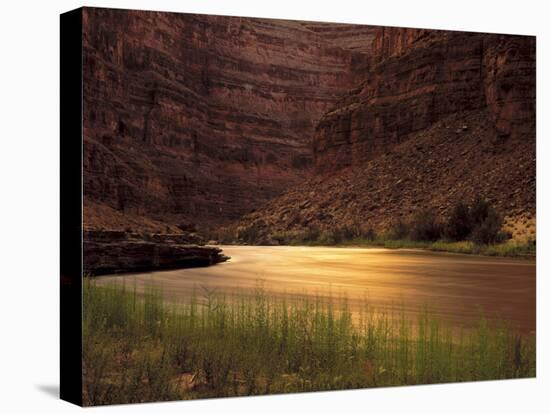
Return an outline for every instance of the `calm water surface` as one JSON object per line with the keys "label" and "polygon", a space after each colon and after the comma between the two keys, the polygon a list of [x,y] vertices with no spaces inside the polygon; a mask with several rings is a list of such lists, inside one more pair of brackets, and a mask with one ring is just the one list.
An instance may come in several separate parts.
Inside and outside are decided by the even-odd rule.
{"label": "calm water surface", "polygon": [[534,261],[406,250],[316,247],[220,246],[232,260],[210,267],[134,274],[121,276],[103,276],[98,278],[100,284],[124,281],[129,286],[136,284],[138,291],[149,285],[161,286],[164,296],[177,300],[190,297],[195,289],[198,295],[207,290],[213,290],[231,295],[250,295],[260,286],[274,295],[301,295],[346,297],[352,310],[357,311],[366,301],[378,310],[403,309],[412,316],[427,306],[442,318],[456,325],[473,326],[480,316],[507,321],[515,328],[527,333],[535,330],[536,271]]}

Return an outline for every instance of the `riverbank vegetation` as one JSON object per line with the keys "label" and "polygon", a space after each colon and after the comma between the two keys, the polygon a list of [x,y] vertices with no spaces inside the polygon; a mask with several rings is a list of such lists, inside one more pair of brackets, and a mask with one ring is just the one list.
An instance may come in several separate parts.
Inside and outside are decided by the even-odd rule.
{"label": "riverbank vegetation", "polygon": [[[336,246],[366,246],[392,248],[420,248],[436,251],[497,256],[513,256],[534,257],[536,250],[535,240],[516,241],[511,239],[511,235],[503,230],[503,219],[488,202],[478,197],[470,205],[460,202],[454,205],[448,217],[444,220],[432,210],[420,210],[409,220],[396,219],[384,231],[376,232],[373,228],[358,222],[353,225],[344,225],[322,230],[316,226],[312,226],[302,231],[275,232],[271,237],[277,244],[289,245]],[[249,230],[242,233],[239,237],[252,244],[255,236]]]}
{"label": "riverbank vegetation", "polygon": [[260,288],[252,298],[232,298],[206,290],[179,304],[164,301],[160,291],[151,289],[142,294],[121,285],[99,286],[87,278],[84,289],[83,352],[83,396],[87,405],[295,392],[529,377],[535,376],[535,335],[519,336],[500,323],[492,323],[480,318],[477,328],[465,330],[449,326],[439,320],[428,309],[413,320],[401,312],[377,313],[366,304],[354,319],[344,299],[273,298]]}

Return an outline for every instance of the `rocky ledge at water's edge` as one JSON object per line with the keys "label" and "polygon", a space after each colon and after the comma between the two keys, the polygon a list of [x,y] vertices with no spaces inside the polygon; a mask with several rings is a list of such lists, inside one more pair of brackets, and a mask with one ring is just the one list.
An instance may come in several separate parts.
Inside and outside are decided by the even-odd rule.
{"label": "rocky ledge at water's edge", "polygon": [[85,274],[94,275],[135,272],[140,271],[165,270],[169,269],[207,266],[226,261],[230,258],[223,254],[221,248],[209,246],[204,246],[201,238],[193,234],[148,234],[130,233],[122,231],[94,230],[84,231],[84,268]]}

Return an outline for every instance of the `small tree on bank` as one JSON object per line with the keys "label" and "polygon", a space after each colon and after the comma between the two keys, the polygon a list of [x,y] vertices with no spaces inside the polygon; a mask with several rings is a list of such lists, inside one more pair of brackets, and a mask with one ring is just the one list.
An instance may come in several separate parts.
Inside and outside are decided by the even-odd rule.
{"label": "small tree on bank", "polygon": [[495,210],[490,206],[489,202],[485,200],[478,195],[472,202],[470,209],[470,217],[471,223],[473,228],[480,226],[489,214],[489,210]]}
{"label": "small tree on bank", "polygon": [[470,208],[464,202],[458,202],[453,208],[445,227],[445,236],[449,239],[455,241],[465,240],[472,232],[472,222],[470,212]]}
{"label": "small tree on bank", "polygon": [[436,213],[432,210],[423,210],[414,215],[411,223],[410,236],[412,240],[419,241],[435,241],[441,238],[442,232],[442,225]]}
{"label": "small tree on bank", "polygon": [[400,218],[397,218],[399,219],[393,221],[390,226],[389,235],[390,238],[395,239],[403,239],[408,237],[409,235],[409,228],[407,224]]}
{"label": "small tree on bank", "polygon": [[503,241],[505,237],[501,231],[502,223],[503,225],[502,219],[494,209],[491,206],[487,211],[487,216],[473,229],[470,239],[477,244],[491,244]]}
{"label": "small tree on bank", "polygon": [[505,235],[501,231],[503,221],[501,217],[490,203],[478,196],[472,201],[472,205],[468,206],[462,202],[458,202],[453,208],[446,224],[445,229],[445,236],[453,241],[470,240],[477,244],[490,244],[500,242],[505,239]]}

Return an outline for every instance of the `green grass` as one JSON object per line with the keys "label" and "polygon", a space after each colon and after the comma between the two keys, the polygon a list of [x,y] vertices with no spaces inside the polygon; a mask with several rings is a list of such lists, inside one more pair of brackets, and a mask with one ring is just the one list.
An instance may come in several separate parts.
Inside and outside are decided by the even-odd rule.
{"label": "green grass", "polygon": [[[524,243],[509,241],[503,243],[487,245],[482,245],[467,241],[450,242],[444,241],[426,242],[422,242],[406,240],[385,240],[382,247],[391,248],[421,248],[433,251],[437,251],[468,254],[473,254],[493,256],[520,257],[534,257],[536,253],[536,246],[532,243]],[[369,245],[369,240],[363,245]],[[376,241],[372,244],[376,245]]]}
{"label": "green grass", "polygon": [[392,315],[375,313],[367,303],[354,321],[345,301],[300,298],[272,299],[260,288],[254,297],[230,298],[210,292],[194,296],[184,303],[175,304],[163,300],[160,291],[152,289],[142,294],[120,285],[98,287],[93,281],[86,280],[84,291],[84,314],[83,391],[85,404],[90,405],[309,391],[527,377],[535,376],[535,339],[533,335],[522,337],[510,331],[502,324],[491,325],[481,318],[476,329],[464,330],[447,326],[426,310],[414,321],[400,313]]}
{"label": "green grass", "polygon": [[322,239],[317,240],[289,239],[287,244],[293,246],[305,245],[309,246],[362,247],[380,247],[392,249],[408,248],[411,249],[424,249],[432,251],[436,251],[467,254],[508,257],[521,257],[534,258],[536,254],[536,247],[534,243],[526,242],[507,241],[502,243],[487,245],[482,245],[467,241],[450,242],[441,240],[433,242],[425,241],[416,241],[408,239],[394,239],[382,237],[378,237],[374,239],[355,238],[334,243],[330,239],[326,242]]}
{"label": "green grass", "polygon": [[[331,231],[321,231],[316,228],[278,232],[271,235],[271,239],[283,245],[298,246],[323,246],[346,247],[356,246],[363,247],[381,247],[393,249],[405,248],[424,249],[434,251],[495,256],[520,257],[534,258],[536,254],[536,245],[534,241],[528,241],[520,242],[512,240],[493,244],[478,244],[471,241],[448,241],[444,240],[430,241],[419,241],[408,238],[396,238],[392,231],[388,231],[379,233],[358,231],[357,228],[344,226]],[[370,233],[368,238],[364,233]]]}

